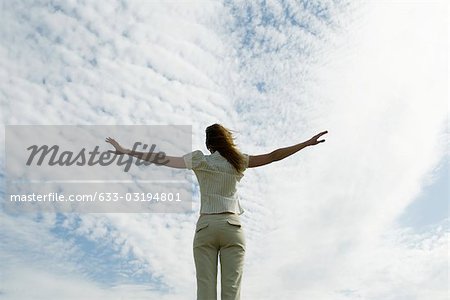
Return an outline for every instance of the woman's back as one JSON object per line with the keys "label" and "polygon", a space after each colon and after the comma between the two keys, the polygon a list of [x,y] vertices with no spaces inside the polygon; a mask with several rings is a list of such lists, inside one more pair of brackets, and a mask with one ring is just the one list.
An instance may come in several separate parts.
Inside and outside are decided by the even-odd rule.
{"label": "woman's back", "polygon": [[[226,158],[221,155],[218,150],[209,155],[204,155],[202,151],[197,150],[182,156],[188,169],[192,169],[195,173],[199,183],[201,198],[201,204],[200,213],[203,214],[229,212],[240,214],[244,212],[240,204],[236,188],[237,182],[239,182],[244,175],[238,172],[233,165],[228,162]],[[247,154],[243,154],[246,168],[248,167],[248,160],[249,158]]]}

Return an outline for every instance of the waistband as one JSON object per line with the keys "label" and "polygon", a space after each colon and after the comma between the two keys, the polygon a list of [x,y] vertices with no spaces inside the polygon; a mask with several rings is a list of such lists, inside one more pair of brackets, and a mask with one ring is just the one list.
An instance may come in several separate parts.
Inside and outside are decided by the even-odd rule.
{"label": "waistband", "polygon": [[219,214],[201,214],[198,219],[199,220],[207,220],[211,221],[216,220],[225,220],[229,219],[240,220],[240,216],[238,214],[232,213],[221,213]]}

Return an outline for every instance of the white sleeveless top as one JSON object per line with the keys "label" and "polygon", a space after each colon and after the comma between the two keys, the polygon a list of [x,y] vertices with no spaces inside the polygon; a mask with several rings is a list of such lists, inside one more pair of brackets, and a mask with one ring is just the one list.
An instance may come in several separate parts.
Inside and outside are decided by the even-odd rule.
{"label": "white sleeveless top", "polygon": [[[201,204],[200,213],[212,213],[231,212],[241,215],[244,211],[240,204],[240,199],[237,193],[236,186],[243,176],[243,174],[239,174],[233,166],[217,151],[209,155],[204,155],[201,150],[196,150],[183,156],[187,168],[193,170],[199,182],[201,199]],[[248,154],[242,153],[245,160],[245,171],[248,167],[249,158]]]}

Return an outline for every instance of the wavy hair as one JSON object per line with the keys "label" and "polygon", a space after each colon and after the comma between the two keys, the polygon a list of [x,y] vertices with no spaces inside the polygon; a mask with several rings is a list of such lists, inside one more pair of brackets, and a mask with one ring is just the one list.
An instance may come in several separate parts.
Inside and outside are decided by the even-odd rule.
{"label": "wavy hair", "polygon": [[233,136],[232,131],[217,123],[207,127],[205,131],[206,133],[206,146],[211,152],[217,151],[236,169],[238,173],[242,173],[245,168],[245,162],[244,157],[235,144]]}

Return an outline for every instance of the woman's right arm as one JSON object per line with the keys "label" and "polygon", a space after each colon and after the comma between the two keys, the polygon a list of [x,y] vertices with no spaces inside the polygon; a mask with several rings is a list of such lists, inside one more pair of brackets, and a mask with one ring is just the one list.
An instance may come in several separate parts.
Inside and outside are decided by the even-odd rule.
{"label": "woman's right arm", "polygon": [[304,142],[299,143],[292,146],[277,149],[269,153],[260,155],[249,155],[249,161],[248,168],[252,168],[261,166],[269,164],[275,161],[281,160],[295,153],[308,146],[316,145],[325,141],[326,140],[322,140],[318,141],[319,137],[329,132],[328,131],[324,131],[314,136],[310,139]]}

